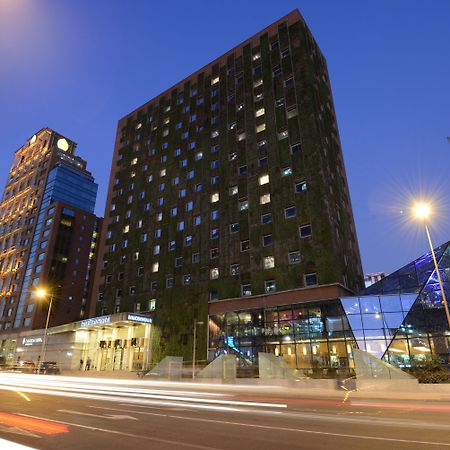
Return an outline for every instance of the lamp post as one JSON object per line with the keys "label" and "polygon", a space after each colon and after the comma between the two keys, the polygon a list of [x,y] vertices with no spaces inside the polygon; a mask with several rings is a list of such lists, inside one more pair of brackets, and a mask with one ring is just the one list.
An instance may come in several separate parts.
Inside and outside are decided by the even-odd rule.
{"label": "lamp post", "polygon": [[414,205],[412,209],[414,217],[423,222],[425,227],[426,233],[432,256],[440,288],[442,297],[442,303],[444,307],[447,319],[448,325],[450,331],[450,313],[441,277],[436,257],[434,250],[428,225],[428,220],[432,212],[431,206],[427,203],[419,202]]}
{"label": "lamp post", "polygon": [[195,318],[194,321],[194,326],[193,345],[193,349],[192,368],[192,377],[193,381],[195,378],[195,374],[196,356],[196,335],[197,325],[202,325],[205,323],[202,321],[197,321]]}
{"label": "lamp post", "polygon": [[[47,314],[46,323],[45,327],[43,340],[41,349],[39,357],[38,368],[37,367],[38,374],[40,374],[42,362],[44,361],[46,352],[47,338],[48,328],[50,315],[52,306],[53,298],[53,294],[50,294],[49,306]],[[48,294],[44,289],[40,289],[36,291],[36,294],[38,298],[42,299],[47,298]]]}

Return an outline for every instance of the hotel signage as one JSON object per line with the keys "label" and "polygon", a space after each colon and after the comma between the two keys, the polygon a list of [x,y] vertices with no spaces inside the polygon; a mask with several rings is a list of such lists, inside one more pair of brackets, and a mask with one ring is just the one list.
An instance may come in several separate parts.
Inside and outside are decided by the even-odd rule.
{"label": "hotel signage", "polygon": [[80,327],[87,327],[99,325],[103,325],[110,324],[111,322],[111,316],[107,315],[109,316],[104,316],[93,318],[87,319],[82,321]]}
{"label": "hotel signage", "polygon": [[140,316],[132,314],[128,314],[127,316],[127,320],[130,321],[142,323],[152,324],[152,320],[150,317]]}
{"label": "hotel signage", "polygon": [[23,338],[22,343],[25,346],[31,346],[37,344],[42,344],[44,338],[38,337],[34,338]]}

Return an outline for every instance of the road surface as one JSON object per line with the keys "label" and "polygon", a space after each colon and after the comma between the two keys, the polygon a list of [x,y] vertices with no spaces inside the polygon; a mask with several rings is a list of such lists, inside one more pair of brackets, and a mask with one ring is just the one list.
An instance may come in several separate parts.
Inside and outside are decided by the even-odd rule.
{"label": "road surface", "polygon": [[382,449],[387,450],[403,449],[450,450],[450,402],[353,399],[349,396],[340,398],[306,397],[295,390],[289,391],[268,387],[255,386],[234,388],[223,386],[149,382],[144,380],[121,380],[16,374],[4,374],[0,375],[0,450],[14,450],[14,443],[35,449],[56,450],[148,449],[163,450],[169,449],[248,450],[296,449],[327,450],[335,449],[356,450]]}

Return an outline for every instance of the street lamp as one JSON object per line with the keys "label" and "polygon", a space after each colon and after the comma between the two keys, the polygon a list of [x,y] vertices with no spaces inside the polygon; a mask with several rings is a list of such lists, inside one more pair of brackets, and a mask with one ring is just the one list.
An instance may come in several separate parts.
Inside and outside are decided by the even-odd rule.
{"label": "street lamp", "polygon": [[[46,322],[43,340],[41,350],[39,357],[38,367],[37,370],[38,374],[40,373],[41,369],[42,362],[44,361],[46,352],[47,338],[49,320],[52,306],[53,298],[53,294],[50,294],[49,306],[47,314]],[[45,299],[49,295],[45,289],[40,288],[35,292],[37,297],[41,299]]]}
{"label": "street lamp", "polygon": [[193,345],[193,349],[192,368],[192,377],[193,381],[195,378],[195,374],[196,356],[196,335],[197,325],[202,325],[205,323],[202,321],[197,321],[195,318],[194,321],[194,326]]}
{"label": "street lamp", "polygon": [[428,225],[429,218],[432,214],[432,206],[428,203],[422,202],[418,202],[413,205],[412,212],[414,217],[424,223],[425,228],[429,244],[431,251],[434,264],[437,275],[442,297],[442,301],[445,311],[450,331],[450,314],[446,297],[440,273],[436,257],[434,250]]}

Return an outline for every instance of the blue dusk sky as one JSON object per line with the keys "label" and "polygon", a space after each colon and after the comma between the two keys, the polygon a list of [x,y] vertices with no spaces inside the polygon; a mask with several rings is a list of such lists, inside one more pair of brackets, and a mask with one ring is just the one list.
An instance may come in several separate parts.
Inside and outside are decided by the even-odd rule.
{"label": "blue dusk sky", "polygon": [[117,122],[120,118],[295,8],[300,10],[327,59],[363,264],[365,272],[382,271],[389,273],[428,250],[423,227],[408,220],[408,206],[413,196],[431,196],[436,203],[436,215],[431,227],[436,245],[449,239],[450,155],[450,52],[450,0],[381,0],[370,2],[355,0],[270,0],[224,2],[172,0],[0,0],[0,185],[4,186],[14,151],[39,129],[48,126],[78,142],[78,154],[85,158],[99,185],[97,213],[103,215]]}

